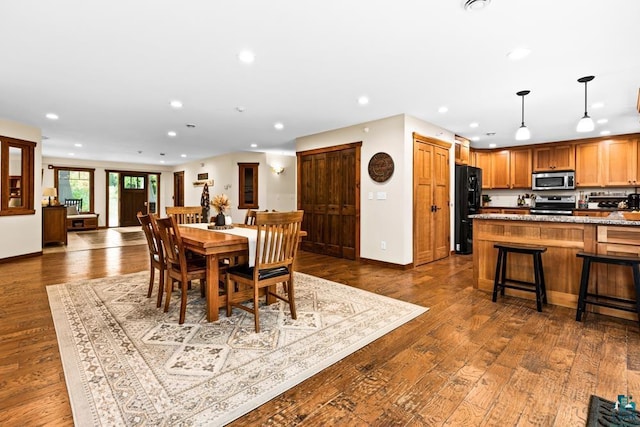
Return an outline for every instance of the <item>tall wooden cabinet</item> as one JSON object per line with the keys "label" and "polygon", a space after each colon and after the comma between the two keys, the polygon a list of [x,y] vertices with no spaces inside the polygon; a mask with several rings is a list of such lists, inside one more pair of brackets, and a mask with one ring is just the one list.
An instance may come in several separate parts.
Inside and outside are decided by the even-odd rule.
{"label": "tall wooden cabinet", "polygon": [[450,144],[434,139],[414,134],[413,176],[414,186],[413,192],[414,202],[413,222],[414,227],[413,238],[413,264],[417,266],[447,257],[450,252],[450,232],[449,183],[450,168],[449,163],[449,152]]}
{"label": "tall wooden cabinet", "polygon": [[340,146],[298,153],[298,209],[304,210],[302,229],[307,231],[307,236],[302,240],[301,248],[307,251],[355,260],[359,257],[360,177],[360,144],[350,144],[345,146]]}
{"label": "tall wooden cabinet", "polygon": [[65,206],[48,206],[42,208],[42,242],[43,246],[50,243],[61,243],[65,245],[67,244],[67,237],[66,216],[67,210]]}

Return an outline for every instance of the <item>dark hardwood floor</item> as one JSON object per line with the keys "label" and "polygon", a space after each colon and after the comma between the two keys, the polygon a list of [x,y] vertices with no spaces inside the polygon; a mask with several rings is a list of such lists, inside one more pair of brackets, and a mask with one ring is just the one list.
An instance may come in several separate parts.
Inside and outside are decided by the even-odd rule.
{"label": "dark hardwood floor", "polygon": [[[636,395],[640,385],[640,335],[637,323],[589,313],[584,323],[576,323],[574,310],[551,306],[545,306],[542,313],[535,312],[535,301],[509,298],[492,303],[488,294],[472,289],[472,262],[470,256],[454,256],[407,272],[300,252],[297,270],[428,307],[430,311],[400,327],[232,423],[236,426],[273,425],[288,426],[363,425],[381,426],[400,425],[501,425],[584,426],[591,393],[613,400],[618,394]],[[125,247],[50,254],[0,264],[0,426],[72,425],[73,422],[45,286],[77,279],[109,276],[144,270],[148,267],[146,246]]]}

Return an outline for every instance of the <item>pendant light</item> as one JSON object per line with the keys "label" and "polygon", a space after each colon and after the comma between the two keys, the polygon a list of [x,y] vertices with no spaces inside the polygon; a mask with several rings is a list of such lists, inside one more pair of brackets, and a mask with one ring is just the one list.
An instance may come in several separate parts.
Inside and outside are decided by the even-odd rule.
{"label": "pendant light", "polygon": [[520,91],[515,95],[522,97],[522,116],[521,125],[518,129],[515,137],[517,141],[530,140],[531,136],[530,130],[525,126],[524,121],[524,97],[530,93],[529,89],[528,90]]}
{"label": "pendant light", "polygon": [[588,132],[593,131],[595,126],[593,120],[589,116],[587,110],[587,83],[591,81],[596,77],[593,76],[586,76],[576,80],[580,83],[584,83],[585,91],[585,99],[584,116],[580,120],[577,125],[576,130],[578,132]]}

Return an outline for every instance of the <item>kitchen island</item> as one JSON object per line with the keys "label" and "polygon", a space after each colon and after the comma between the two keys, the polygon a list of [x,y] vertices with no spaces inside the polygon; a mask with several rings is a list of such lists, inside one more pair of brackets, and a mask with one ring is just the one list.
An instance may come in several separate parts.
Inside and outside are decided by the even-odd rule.
{"label": "kitchen island", "polygon": [[[473,216],[473,246],[474,288],[492,292],[497,256],[496,243],[506,243],[527,244],[547,247],[547,251],[542,256],[548,299],[548,303],[575,309],[577,304],[582,262],[575,254],[582,251],[601,254],[635,256],[640,256],[640,221],[594,217],[502,214],[482,214]],[[598,293],[622,298],[635,299],[630,268],[614,265],[599,265],[592,267],[589,288],[591,292],[597,289]],[[533,277],[533,268],[530,256],[519,254],[509,254],[507,277],[519,280],[531,281]],[[587,310],[618,317],[636,320],[637,314],[590,305]],[[530,299],[536,298],[532,293],[508,289],[505,294]]]}

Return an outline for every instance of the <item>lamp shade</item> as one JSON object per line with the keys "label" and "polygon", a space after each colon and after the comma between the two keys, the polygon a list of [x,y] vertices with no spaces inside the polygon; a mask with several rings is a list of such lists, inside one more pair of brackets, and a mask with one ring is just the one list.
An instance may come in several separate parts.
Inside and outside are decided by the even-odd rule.
{"label": "lamp shade", "polygon": [[57,189],[54,187],[45,187],[47,188],[43,188],[43,191],[42,195],[48,197],[56,197],[57,195]]}
{"label": "lamp shade", "polygon": [[519,127],[516,133],[515,138],[519,141],[528,140],[532,137],[531,136],[530,130],[526,126],[522,125],[523,126]]}
{"label": "lamp shade", "polygon": [[585,114],[585,116],[581,118],[577,125],[576,130],[578,132],[590,132],[594,130],[595,126],[593,121],[589,116]]}

